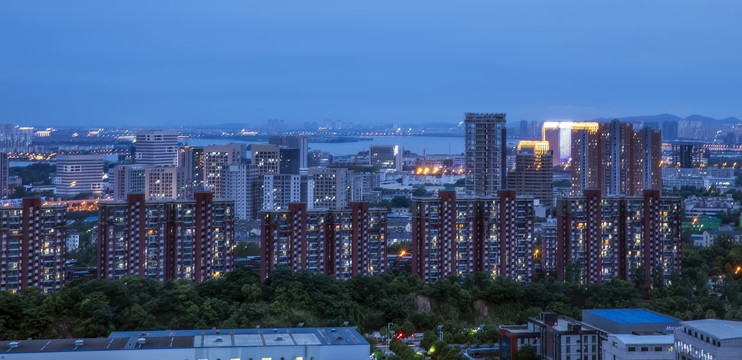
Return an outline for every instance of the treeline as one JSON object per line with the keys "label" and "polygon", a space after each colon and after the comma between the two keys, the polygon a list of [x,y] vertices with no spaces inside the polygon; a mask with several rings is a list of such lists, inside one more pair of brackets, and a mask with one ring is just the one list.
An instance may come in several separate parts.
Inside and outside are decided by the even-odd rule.
{"label": "treeline", "polygon": [[[183,281],[160,282],[133,276],[118,280],[100,280],[74,281],[55,293],[44,296],[31,288],[16,294],[0,292],[0,338],[8,339],[105,336],[115,330],[226,328],[291,327],[303,323],[307,326],[339,326],[346,321],[364,333],[389,328],[407,333],[433,330],[442,324],[445,342],[490,343],[496,341],[497,325],[524,323],[528,317],[537,316],[542,311],[553,311],[580,319],[580,309],[645,307],[683,319],[711,317],[740,320],[742,316],[739,273],[735,274],[742,261],[742,246],[723,241],[707,250],[687,249],[684,254],[683,274],[675,276],[671,284],[650,289],[640,284],[618,280],[598,285],[583,285],[573,282],[559,282],[549,279],[524,285],[503,278],[493,279],[485,272],[463,277],[452,277],[429,284],[412,275],[395,272],[376,276],[360,276],[347,280],[337,280],[331,277],[281,268],[276,270],[262,284],[255,272],[240,269],[227,274],[224,278],[198,283]],[[473,334],[471,330],[484,323],[481,332]]]}

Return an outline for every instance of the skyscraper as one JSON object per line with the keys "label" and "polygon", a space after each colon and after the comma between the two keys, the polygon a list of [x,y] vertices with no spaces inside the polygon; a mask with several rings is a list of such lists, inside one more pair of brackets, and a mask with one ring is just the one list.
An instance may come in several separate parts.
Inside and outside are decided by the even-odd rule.
{"label": "skyscraper", "polygon": [[465,189],[468,194],[478,196],[494,196],[498,190],[506,187],[506,130],[505,125],[506,121],[505,114],[491,114],[465,113],[465,165],[467,174],[466,178]]}
{"label": "skyscraper", "polygon": [[159,166],[161,167],[147,167],[145,170],[145,183],[144,192],[147,200],[182,199],[186,198],[186,192],[185,169],[183,168],[169,166],[167,167]]}
{"label": "skyscraper", "polygon": [[553,175],[552,154],[549,148],[549,143],[544,141],[520,141],[517,148],[515,170],[508,175],[508,189],[516,191],[517,194],[533,196],[543,204],[550,205],[553,203]]}
{"label": "skyscraper", "polygon": [[152,166],[176,166],[178,154],[178,130],[139,130],[136,135],[136,147],[135,160],[137,164]]}
{"label": "skyscraper", "polygon": [[296,149],[299,151],[298,158],[299,163],[298,166],[303,169],[308,167],[308,141],[307,136],[302,135],[298,136],[282,135],[270,135],[268,141],[268,143],[272,145],[277,145],[289,149]]}
{"label": "skyscraper", "polygon": [[145,190],[145,181],[146,177],[145,166],[141,165],[117,165],[113,168],[114,198],[116,200],[125,200],[129,193],[143,193]]}

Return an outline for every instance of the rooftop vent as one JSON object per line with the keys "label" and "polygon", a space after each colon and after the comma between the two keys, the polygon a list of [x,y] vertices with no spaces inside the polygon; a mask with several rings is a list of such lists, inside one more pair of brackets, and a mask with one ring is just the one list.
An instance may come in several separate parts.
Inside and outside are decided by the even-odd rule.
{"label": "rooftop vent", "polygon": [[278,333],[278,329],[275,329],[274,327],[273,331],[274,333]]}
{"label": "rooftop vent", "polygon": [[83,346],[84,342],[84,340],[80,339],[76,340],[75,340],[74,344],[76,345],[74,346],[80,347],[78,346]]}
{"label": "rooftop vent", "polygon": [[136,342],[137,344],[142,345],[146,343],[146,339],[144,338],[138,338]]}
{"label": "rooftop vent", "polygon": [[333,329],[332,327],[331,332],[336,332],[337,331],[334,327]]}
{"label": "rooftop vent", "polygon": [[275,341],[282,341],[284,340],[283,336],[279,335],[275,338]]}
{"label": "rooftop vent", "polygon": [[17,348],[19,346],[19,342],[15,341],[13,341],[8,344],[9,348]]}
{"label": "rooftop vent", "polygon": [[341,341],[343,340],[343,337],[342,336],[338,336],[336,339],[336,340]]}
{"label": "rooftop vent", "polygon": [[223,337],[219,336],[218,336],[215,338],[215,342],[222,342],[224,341]]}

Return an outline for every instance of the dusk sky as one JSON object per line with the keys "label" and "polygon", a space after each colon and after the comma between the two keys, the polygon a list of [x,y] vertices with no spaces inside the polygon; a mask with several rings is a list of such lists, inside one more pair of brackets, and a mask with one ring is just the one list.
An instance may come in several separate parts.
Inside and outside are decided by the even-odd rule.
{"label": "dusk sky", "polygon": [[271,117],[299,124],[309,121],[343,120],[355,123],[395,123],[460,122],[464,112],[507,112],[509,120],[584,119],[667,113],[683,116],[699,114],[715,117],[742,116],[742,50],[741,1],[375,1],[4,1],[0,3],[0,122],[37,125],[166,126],[241,123],[262,125]]}

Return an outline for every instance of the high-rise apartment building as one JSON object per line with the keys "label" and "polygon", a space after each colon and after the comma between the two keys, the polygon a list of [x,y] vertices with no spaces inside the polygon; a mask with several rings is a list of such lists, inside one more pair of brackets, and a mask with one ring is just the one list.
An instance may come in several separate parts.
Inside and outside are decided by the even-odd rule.
{"label": "high-rise apartment building", "polygon": [[369,145],[369,166],[380,169],[401,171],[403,167],[403,147],[400,145]]}
{"label": "high-rise apartment building", "polygon": [[279,174],[280,172],[281,155],[280,146],[267,144],[251,144],[251,163],[257,165],[258,169],[260,175],[264,175]]}
{"label": "high-rise apartment building", "polygon": [[122,200],[126,199],[127,195],[131,193],[144,193],[145,189],[145,176],[146,178],[145,166],[141,165],[116,165],[113,169],[113,184],[114,200]]}
{"label": "high-rise apartment building", "polygon": [[204,147],[185,146],[179,149],[178,158],[178,167],[184,168],[187,186],[192,189],[196,189],[203,186],[204,180],[205,165],[204,160]]}
{"label": "high-rise apartment building", "polygon": [[263,175],[263,182],[262,211],[268,211],[287,210],[289,204],[300,202],[301,198],[301,176],[289,174],[277,174],[275,175]]}
{"label": "high-rise apartment building", "polygon": [[268,143],[272,145],[277,145],[285,148],[292,149],[298,149],[299,152],[298,157],[298,167],[302,169],[308,168],[308,141],[307,136],[302,135],[298,136],[282,135],[271,135],[269,138]]}
{"label": "high-rise apartment building", "polygon": [[193,200],[146,201],[144,194],[129,194],[126,201],[107,202],[99,204],[98,242],[98,277],[104,279],[117,279],[127,275],[136,275],[159,280],[184,279],[199,281],[220,277],[233,268],[234,224],[234,202],[213,200],[212,193],[196,193]]}
{"label": "high-rise apartment building", "polygon": [[154,200],[179,199],[183,199],[187,198],[187,192],[189,189],[186,185],[185,169],[178,167],[147,167],[145,170],[145,184],[144,191],[147,201]]}
{"label": "high-rise apartment building", "polygon": [[348,202],[368,201],[363,199],[368,198],[373,190],[374,189],[379,187],[381,178],[379,173],[363,173],[351,171],[347,173],[347,185],[349,193],[348,198]]}
{"label": "high-rise apartment building", "polygon": [[387,210],[369,208],[367,203],[353,202],[345,210],[309,210],[304,202],[290,204],[288,210],[264,212],[262,216],[261,233],[261,278],[265,278],[276,267],[285,266],[295,270],[306,270],[345,279],[358,275],[371,275],[384,273],[386,269]]}
{"label": "high-rise apartment building", "polygon": [[672,143],[671,148],[671,161],[670,166],[682,168],[696,168],[708,166],[708,149],[703,146],[703,144],[688,142],[679,142],[677,143]]}
{"label": "high-rise apartment building", "polygon": [[520,141],[518,145],[515,161],[515,170],[508,175],[508,189],[516,191],[517,194],[533,196],[541,202],[541,204],[550,205],[553,203],[553,176],[552,153],[549,149],[549,143],[544,141]]}
{"label": "high-rise apartment building", "polygon": [[662,140],[678,140],[678,121],[663,121],[662,124]]}
{"label": "high-rise apartment building", "polygon": [[620,123],[617,119],[608,123],[597,125],[597,123],[583,123],[584,127],[572,127],[572,160],[571,164],[572,182],[572,194],[576,195],[587,189],[598,189],[607,195],[639,195],[645,189],[661,189],[661,136],[659,132],[646,127],[641,130],[634,131],[632,124]]}
{"label": "high-rise apartment building", "polygon": [[257,166],[244,161],[236,164],[229,165],[223,184],[223,191],[225,194],[224,198],[234,201],[235,211],[235,218],[238,220],[253,220],[258,218],[262,205],[262,197],[263,193],[262,188],[262,177],[258,173]]}
{"label": "high-rise apartment building", "polygon": [[439,191],[439,198],[412,198],[412,272],[419,275],[424,281],[435,281],[451,275],[472,274],[478,272],[487,272],[493,277],[508,277],[521,282],[533,281],[534,265],[533,232],[534,228],[533,197],[516,197],[515,191],[499,190],[496,197],[482,198],[457,198],[455,191]]}
{"label": "high-rise apartment building", "polygon": [[103,157],[100,155],[57,155],[57,171],[55,180],[56,192],[57,196],[70,197],[85,193],[95,194],[101,194],[103,190]]}
{"label": "high-rise apartment building", "polygon": [[298,175],[300,172],[300,149],[292,148],[281,148],[279,151],[279,174],[291,174]]}
{"label": "high-rise apartment building", "polygon": [[30,287],[40,288],[44,292],[58,290],[65,283],[66,227],[66,205],[43,205],[39,198],[25,198],[20,205],[14,205],[0,207],[0,233],[2,233],[2,251],[0,251],[0,290],[14,292]]}
{"label": "high-rise apartment building", "polygon": [[560,136],[560,122],[544,122],[542,126],[542,141],[549,143],[549,148],[552,152],[552,158],[554,166],[561,164],[560,145],[561,147]]}
{"label": "high-rise apartment building", "polygon": [[149,166],[176,166],[178,154],[178,130],[139,130],[136,135],[136,141],[135,160],[137,164]]}
{"label": "high-rise apartment building", "polygon": [[308,185],[308,195],[307,204],[310,209],[321,208],[338,210],[343,209],[348,205],[347,176],[347,168],[310,168],[308,171],[309,178]]}
{"label": "high-rise apartment building", "polygon": [[231,143],[224,145],[216,145],[204,147],[204,185],[209,187],[215,198],[220,199],[224,197],[222,189],[225,173],[228,169],[230,165],[241,162],[246,156],[246,144]]}
{"label": "high-rise apartment building", "polygon": [[465,187],[467,194],[478,196],[494,196],[498,190],[507,187],[506,176],[506,121],[505,114],[489,114],[465,113],[465,167],[467,173]]}
{"label": "high-rise apartment building", "polygon": [[[546,271],[555,269],[558,280],[577,275],[582,283],[599,283],[619,278],[629,281],[638,276],[645,276],[650,283],[656,279],[667,280],[673,272],[680,272],[681,239],[681,198],[661,197],[661,190],[645,190],[641,196],[601,196],[600,190],[586,190],[583,195],[562,198],[557,201],[557,221],[556,246],[550,245],[542,249],[543,255],[551,263],[544,267]],[[635,274],[640,270],[645,274]]]}
{"label": "high-rise apartment building", "polygon": [[4,199],[7,198],[11,189],[9,187],[9,162],[8,153],[4,152],[0,152],[0,198]]}

